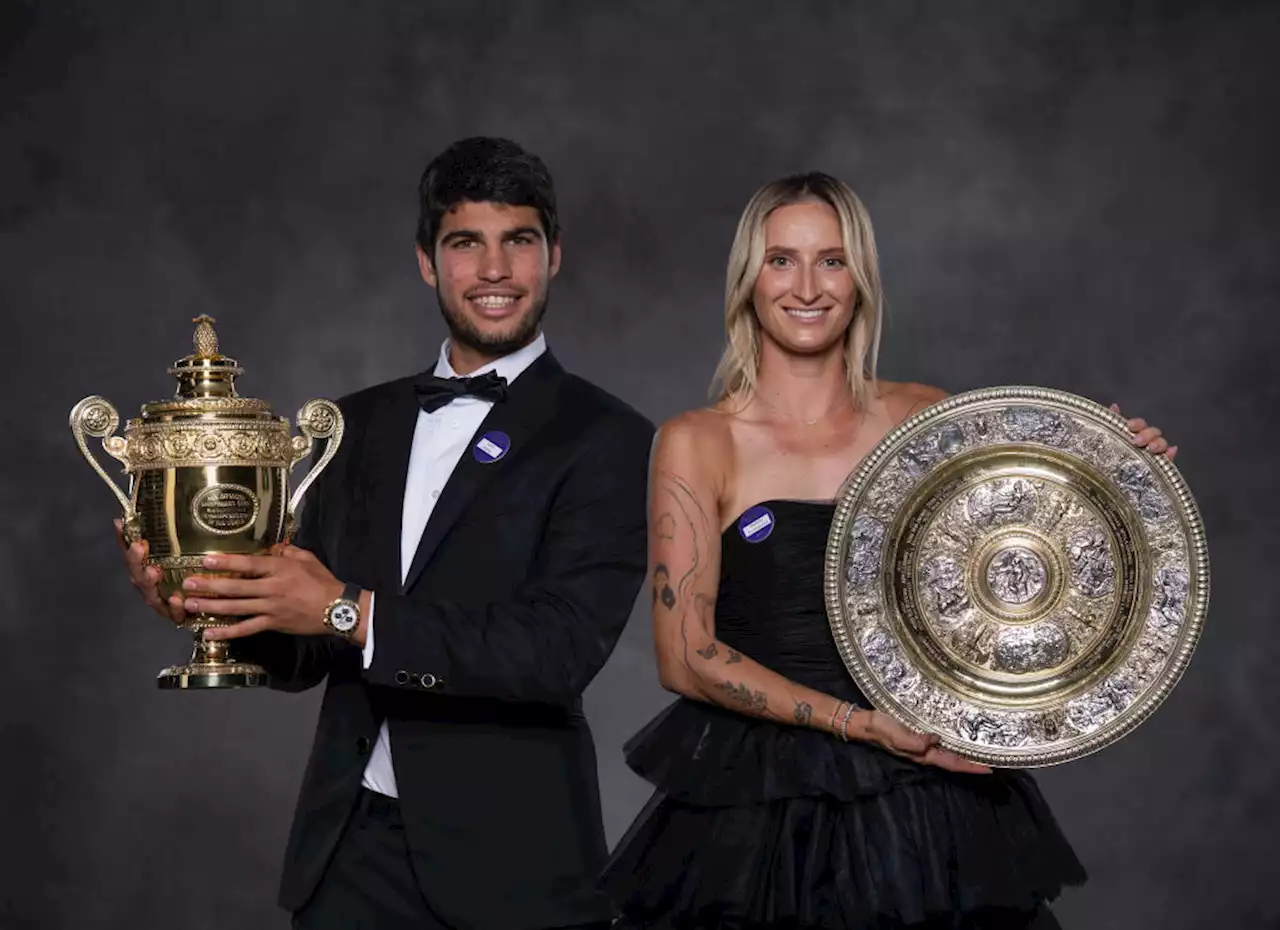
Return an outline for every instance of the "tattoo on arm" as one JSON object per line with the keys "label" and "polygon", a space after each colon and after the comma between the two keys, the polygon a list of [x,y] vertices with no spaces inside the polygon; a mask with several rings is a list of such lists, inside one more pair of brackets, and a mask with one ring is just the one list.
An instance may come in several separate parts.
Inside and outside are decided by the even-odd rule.
{"label": "tattoo on arm", "polygon": [[767,697],[764,691],[751,691],[743,682],[735,686],[731,681],[725,681],[717,684],[717,688],[725,693],[734,702],[742,705],[749,710],[763,713],[767,708]]}
{"label": "tattoo on arm", "polygon": [[[714,598],[702,593],[693,591],[704,569],[702,547],[711,541],[710,522],[689,483],[674,473],[664,471],[659,473],[659,491],[674,503],[673,509],[660,514],[656,521],[656,531],[660,538],[674,538],[679,527],[687,530],[691,538],[691,558],[689,567],[679,578],[673,591],[669,583],[670,575],[664,564],[662,591],[656,589],[658,571],[655,567],[655,598],[660,599],[669,610],[676,610],[680,616],[680,630],[684,648],[685,666],[691,669],[689,620],[692,613],[694,622],[700,623],[704,637],[713,638],[711,622],[714,617]],[[694,651],[708,659],[718,653],[713,641],[704,647],[694,646]]]}
{"label": "tattoo on arm", "polygon": [[806,726],[810,724],[812,713],[812,706],[807,702],[800,701],[796,703],[796,708],[794,714],[794,720],[797,724]]}
{"label": "tattoo on arm", "polygon": [[675,531],[675,519],[670,512],[661,514],[656,525],[658,536],[663,539],[674,539]]}
{"label": "tattoo on arm", "polygon": [[735,664],[741,662],[742,658],[742,654],[738,651],[728,647],[728,656],[725,664]]}
{"label": "tattoo on arm", "polygon": [[675,594],[669,583],[669,572],[666,566],[661,563],[655,566],[654,574],[653,602],[655,606],[660,601],[669,610],[674,607],[676,600]]}
{"label": "tattoo on arm", "polygon": [[[713,637],[714,621],[715,599],[707,594],[701,592],[694,594],[694,606],[703,632]],[[713,638],[705,647],[696,649],[697,653],[705,660],[710,660],[718,654],[717,644]]]}

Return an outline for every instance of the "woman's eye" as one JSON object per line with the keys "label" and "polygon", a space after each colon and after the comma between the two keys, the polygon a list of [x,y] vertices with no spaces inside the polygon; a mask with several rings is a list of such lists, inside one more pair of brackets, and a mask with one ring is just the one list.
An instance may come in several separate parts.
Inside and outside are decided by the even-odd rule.
{"label": "woman's eye", "polygon": [[845,262],[843,258],[836,257],[832,257],[823,260],[823,266],[830,268],[841,268],[845,266]]}
{"label": "woman's eye", "polygon": [[770,266],[776,268],[781,268],[786,266],[789,260],[784,256],[774,256],[769,259]]}

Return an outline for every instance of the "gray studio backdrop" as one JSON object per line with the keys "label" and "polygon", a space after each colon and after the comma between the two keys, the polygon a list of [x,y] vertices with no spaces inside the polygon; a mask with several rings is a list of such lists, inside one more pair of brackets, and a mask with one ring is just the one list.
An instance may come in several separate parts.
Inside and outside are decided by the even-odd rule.
{"label": "gray studio backdrop", "polygon": [[[3,308],[0,611],[0,928],[284,928],[273,902],[284,841],[320,695],[158,693],[152,675],[184,654],[185,640],[147,612],[122,577],[111,530],[115,502],[80,458],[64,423],[80,396],[104,392],[128,415],[171,390],[166,364],[189,350],[191,316],[215,315],[225,350],[248,368],[241,387],[290,415],[308,396],[334,396],[428,366],[443,335],[436,306],[417,276],[412,253],[416,178],[428,158],[454,138],[479,133],[510,135],[544,156],[558,180],[565,227],[565,269],[554,286],[547,335],[564,363],[660,420],[701,402],[720,347],[722,273],[736,217],[755,186],[780,174],[817,167],[850,180],[876,221],[890,306],[882,374],[960,389],[1020,382],[1068,389],[1149,417],[1181,445],[1180,462],[1207,520],[1215,576],[1210,620],[1190,672],[1154,719],[1102,754],[1042,773],[1042,785],[1093,876],[1058,907],[1067,928],[1277,927],[1276,668],[1274,451],[1278,271],[1276,6],[1166,3],[541,3],[11,3],[0,21],[0,304]],[[670,699],[656,684],[646,616],[638,609],[617,651],[589,692],[610,841],[614,843],[649,793],[622,763],[621,743]]]}

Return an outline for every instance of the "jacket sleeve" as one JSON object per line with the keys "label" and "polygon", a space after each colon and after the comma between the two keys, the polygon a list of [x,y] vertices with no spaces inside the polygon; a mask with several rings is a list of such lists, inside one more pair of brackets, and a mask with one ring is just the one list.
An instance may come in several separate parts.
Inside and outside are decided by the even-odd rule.
{"label": "jacket sleeve", "polygon": [[580,695],[610,656],[627,622],[645,573],[647,468],[653,427],[647,420],[630,412],[598,420],[554,497],[533,573],[516,599],[464,605],[452,601],[411,599],[396,591],[375,591],[376,648],[365,678],[373,683],[440,694],[568,704]]}

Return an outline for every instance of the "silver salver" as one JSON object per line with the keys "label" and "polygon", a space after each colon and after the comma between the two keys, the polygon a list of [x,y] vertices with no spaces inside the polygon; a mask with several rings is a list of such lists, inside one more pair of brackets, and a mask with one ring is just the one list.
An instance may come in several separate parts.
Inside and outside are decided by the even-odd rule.
{"label": "silver salver", "polygon": [[1173,462],[1135,447],[1123,418],[1092,401],[1059,391],[1028,386],[972,391],[946,399],[914,416],[886,436],[848,479],[839,496],[826,552],[825,595],[831,627],[847,669],[873,705],[912,729],[937,734],[945,747],[992,766],[1027,767],[1066,762],[1096,751],[1132,732],[1164,701],[1187,667],[1203,628],[1209,597],[1209,562],[1203,525],[1191,493]]}

